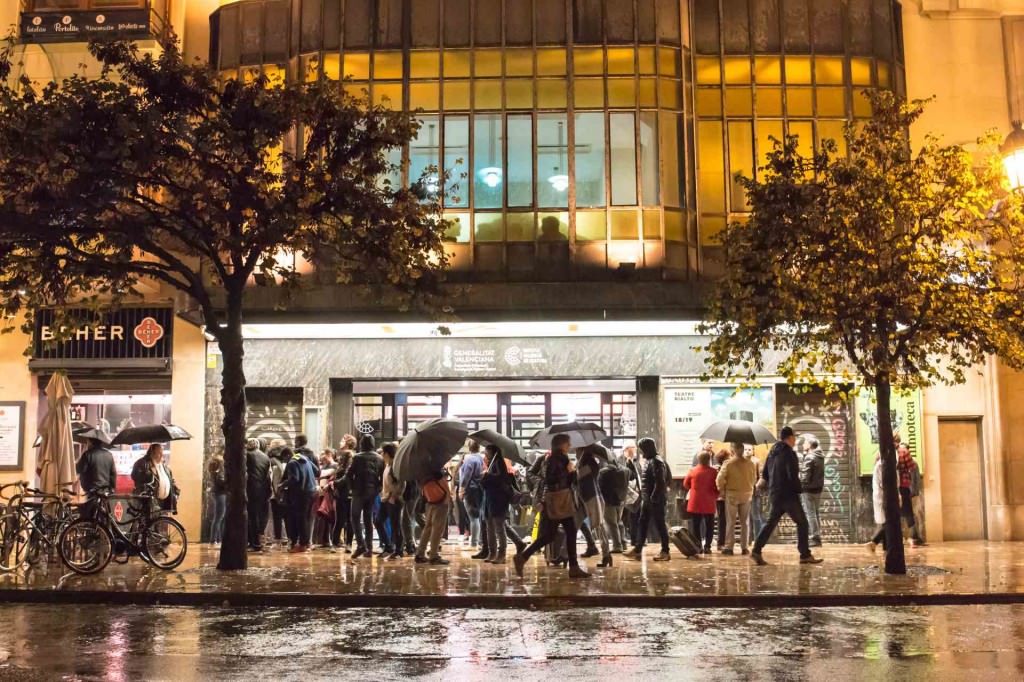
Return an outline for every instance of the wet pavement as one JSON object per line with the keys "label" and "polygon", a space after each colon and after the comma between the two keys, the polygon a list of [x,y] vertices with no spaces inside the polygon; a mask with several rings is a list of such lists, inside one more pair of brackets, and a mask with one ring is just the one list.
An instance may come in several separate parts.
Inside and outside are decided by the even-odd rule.
{"label": "wet pavement", "polygon": [[698,561],[686,560],[675,554],[672,562],[654,562],[652,549],[642,562],[616,557],[612,569],[598,569],[594,558],[586,562],[594,577],[586,581],[569,581],[566,570],[545,566],[542,558],[533,558],[522,579],[515,576],[512,564],[492,565],[470,559],[470,549],[449,544],[443,552],[453,563],[444,567],[416,565],[408,558],[398,561],[357,559],[320,550],[298,555],[277,551],[250,555],[250,568],[243,572],[221,572],[215,568],[217,552],[209,545],[192,546],[184,563],[176,571],[164,572],[133,558],[127,565],[111,565],[98,575],[84,577],[68,573],[58,561],[19,575],[0,575],[0,600],[196,604],[332,605],[361,606],[384,603],[397,606],[528,606],[588,604],[680,607],[706,604],[791,606],[985,602],[994,603],[1024,602],[1024,543],[941,543],[907,551],[909,575],[887,577],[880,568],[881,555],[872,555],[861,546],[833,545],[817,551],[826,561],[819,566],[800,566],[795,548],[773,544],[764,551],[770,566],[757,567],[747,557],[715,555]]}
{"label": "wet pavement", "polygon": [[1018,680],[1024,678],[1024,606],[960,606],[950,607],[640,610],[636,609],[496,610],[462,609],[435,610],[270,608],[266,609],[113,606],[7,605],[0,607],[0,679],[164,680],[347,679],[514,680],[738,679],[803,680],[825,679],[956,680]]}

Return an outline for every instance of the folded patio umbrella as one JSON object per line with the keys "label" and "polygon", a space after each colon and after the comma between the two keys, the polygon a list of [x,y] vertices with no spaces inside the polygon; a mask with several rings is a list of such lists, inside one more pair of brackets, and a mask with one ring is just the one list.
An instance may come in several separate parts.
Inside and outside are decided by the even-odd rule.
{"label": "folded patio umbrella", "polygon": [[128,445],[142,443],[162,443],[177,440],[185,440],[193,438],[185,429],[171,424],[157,424],[126,428],[118,433],[111,443],[113,445]]}
{"label": "folded patio umbrella", "polygon": [[75,464],[70,405],[74,392],[69,380],[65,374],[58,372],[52,376],[45,390],[49,410],[40,427],[39,462],[40,490],[54,495],[59,494],[65,487],[73,485],[77,479]]}
{"label": "folded patio umbrella", "polygon": [[742,420],[721,420],[712,424],[700,434],[700,439],[731,443],[738,443],[755,445],[776,443],[777,438],[770,430],[753,422]]}
{"label": "folded patio umbrella", "polygon": [[469,434],[469,439],[473,440],[483,445],[492,445],[498,448],[503,456],[515,463],[525,466],[531,465],[526,458],[520,444],[508,437],[492,429],[484,429]]}
{"label": "folded patio umbrella", "polygon": [[400,481],[420,481],[440,470],[463,446],[468,435],[468,426],[460,420],[447,418],[434,418],[426,421],[418,425],[403,438],[399,445],[393,466],[393,473]]}
{"label": "folded patio umbrella", "polygon": [[556,424],[552,425],[535,433],[530,442],[531,447],[543,449],[550,449],[555,436],[562,434],[570,436],[570,447],[575,448],[582,448],[607,438],[606,432],[598,425],[586,422],[568,422],[570,423]]}

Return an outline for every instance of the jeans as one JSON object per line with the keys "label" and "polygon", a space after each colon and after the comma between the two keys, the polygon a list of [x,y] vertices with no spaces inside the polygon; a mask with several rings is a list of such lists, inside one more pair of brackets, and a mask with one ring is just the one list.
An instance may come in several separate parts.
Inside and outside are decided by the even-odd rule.
{"label": "jeans", "polygon": [[294,545],[308,546],[310,536],[309,511],[312,504],[313,493],[290,492],[287,508],[288,512],[287,521],[289,542]]}
{"label": "jeans", "polygon": [[753,550],[753,554],[759,554],[770,538],[780,520],[784,514],[789,515],[795,523],[797,528],[798,548],[801,558],[810,557],[808,522],[798,496],[792,496],[783,498],[776,498],[771,500],[771,511],[766,524],[757,537]]}
{"label": "jeans", "polygon": [[584,501],[584,506],[591,529],[596,535],[601,545],[602,557],[610,555],[610,548],[608,536],[605,525],[603,502],[600,496],[596,496],[588,500]]}
{"label": "jeans", "polygon": [[750,513],[751,505],[750,500],[740,500],[729,497],[726,501],[726,540],[725,547],[731,550],[734,546],[735,540],[735,525],[738,523],[740,527],[740,545],[742,550],[747,550],[749,539],[749,531],[747,520]]}
{"label": "jeans", "polygon": [[[416,552],[417,556],[433,559],[438,558],[441,539],[444,530],[447,526],[448,516],[448,503],[447,501],[437,504],[426,503],[425,522],[421,533],[418,547]],[[429,556],[425,553],[429,549]]]}
{"label": "jeans", "polygon": [[268,500],[254,495],[249,498],[248,505],[248,545],[252,548],[258,548],[262,547],[262,540],[264,531],[267,525],[268,507]]}
{"label": "jeans", "polygon": [[[351,501],[351,523],[357,547],[363,551],[372,550],[373,525],[373,509],[375,496],[359,496],[353,495]],[[386,538],[381,538],[381,542],[385,542]]]}
{"label": "jeans", "polygon": [[726,502],[722,499],[716,500],[716,519],[717,547],[720,549],[726,546],[725,522],[726,508]]}
{"label": "jeans", "polygon": [[[401,525],[401,534],[405,544],[405,549],[409,550],[409,553],[415,553],[415,547],[414,520],[413,518],[415,503],[415,499],[402,502]],[[402,548],[396,547],[396,552]]]}
{"label": "jeans", "polygon": [[505,527],[507,517],[503,516],[491,516],[486,519],[487,534],[488,540],[488,557],[493,558],[505,558],[507,549],[507,543]]}
{"label": "jeans", "polygon": [[332,530],[332,544],[337,547],[343,544],[347,547],[351,544],[353,537],[351,514],[351,500],[347,495],[344,497],[336,497],[335,504],[335,519],[334,526]]}
{"label": "jeans", "polygon": [[285,537],[283,531],[287,516],[287,505],[274,498],[271,502],[271,506],[274,540],[279,541]]}
{"label": "jeans", "polygon": [[579,567],[575,541],[577,530],[574,516],[563,519],[553,521],[542,517],[537,539],[524,550],[523,556],[527,559],[556,538],[559,525],[564,529],[566,540],[566,548],[568,556],[568,566],[573,567]]}
{"label": "jeans", "polygon": [[222,542],[226,511],[226,501],[227,497],[226,493],[213,494],[214,508],[213,516],[211,522],[210,542],[217,543]]}
{"label": "jeans", "polygon": [[623,508],[621,505],[614,505],[604,504],[604,526],[614,552],[621,552],[623,549],[623,534],[621,525]]}
{"label": "jeans", "polygon": [[652,522],[661,537],[662,552],[669,553],[669,537],[666,520],[666,501],[653,502],[645,499],[641,506],[641,510],[634,546],[641,551],[646,543],[648,528]]}
{"label": "jeans", "polygon": [[390,535],[386,547],[396,553],[401,553],[403,549],[403,540],[401,520],[402,510],[402,503],[400,500],[394,503],[382,501],[380,506],[378,518],[380,519],[379,527],[383,526],[385,521],[389,522],[390,526]]}
{"label": "jeans", "polygon": [[472,547],[476,547],[480,545],[482,541],[481,534],[481,515],[479,509],[467,509],[468,513],[470,536],[470,544]]}
{"label": "jeans", "polygon": [[751,536],[756,538],[764,527],[766,522],[766,517],[764,508],[764,504],[766,500],[764,496],[755,491],[751,501],[751,511],[750,516],[751,532]]}
{"label": "jeans", "polygon": [[703,548],[706,553],[710,552],[711,546],[715,536],[715,514],[703,514],[691,513],[691,530],[698,542],[703,544]]}
{"label": "jeans", "polygon": [[800,494],[801,504],[807,518],[809,527],[809,536],[812,542],[821,543],[821,532],[819,516],[820,497],[821,493],[805,493]]}

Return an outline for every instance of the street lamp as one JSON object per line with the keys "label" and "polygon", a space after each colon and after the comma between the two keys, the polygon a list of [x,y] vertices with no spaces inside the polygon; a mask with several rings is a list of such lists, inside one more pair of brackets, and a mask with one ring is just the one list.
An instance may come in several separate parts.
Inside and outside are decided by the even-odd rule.
{"label": "street lamp", "polygon": [[1000,150],[1007,179],[1011,190],[1016,191],[1024,189],[1024,130],[1020,121],[1013,121],[1013,129],[1001,146]]}

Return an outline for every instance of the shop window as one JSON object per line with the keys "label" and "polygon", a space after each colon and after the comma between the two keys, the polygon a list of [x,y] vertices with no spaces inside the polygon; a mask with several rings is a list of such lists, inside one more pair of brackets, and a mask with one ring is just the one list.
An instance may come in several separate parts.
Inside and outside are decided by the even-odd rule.
{"label": "shop window", "polygon": [[409,107],[412,112],[418,109],[426,111],[438,111],[440,98],[439,82],[427,82],[425,83],[411,83],[409,87]]}
{"label": "shop window", "polygon": [[616,210],[611,212],[610,219],[611,239],[616,240],[632,240],[639,238],[639,224],[637,211],[633,210]]}
{"label": "shop window", "polygon": [[503,215],[499,212],[477,212],[474,217],[475,219],[475,240],[478,242],[496,242],[504,240],[504,224]]}
{"label": "shop window", "polygon": [[681,207],[681,188],[684,177],[681,163],[682,157],[680,153],[681,136],[679,127],[681,116],[677,114],[666,112],[659,112],[660,154],[662,166],[662,195],[665,206]]}
{"label": "shop window", "polygon": [[568,136],[566,114],[537,114],[537,146],[536,150],[538,174],[537,191],[538,205],[542,207],[567,207],[569,182],[568,169]]}
{"label": "shop window", "polygon": [[535,28],[536,40],[538,44],[548,44],[561,45],[566,43],[565,0],[542,0],[535,3]]}
{"label": "shop window", "polygon": [[532,50],[526,49],[511,49],[504,52],[505,60],[505,73],[509,76],[533,76],[533,54]]}
{"label": "shop window", "polygon": [[466,110],[470,108],[470,81],[445,81],[443,84],[443,94],[444,108],[447,110]]}
{"label": "shop window", "polygon": [[346,0],[345,4],[344,27],[344,44],[347,49],[365,49],[370,47],[372,42],[370,32],[373,25],[374,0]]}
{"label": "shop window", "polygon": [[464,50],[447,50],[443,52],[443,72],[445,78],[467,78],[470,76],[471,52]]}
{"label": "shop window", "polygon": [[440,13],[440,0],[417,0],[410,4],[411,43],[413,47],[436,47],[440,45],[439,27]]}
{"label": "shop window", "polygon": [[752,90],[747,87],[734,87],[726,89],[725,96],[725,112],[727,116],[735,116],[748,117],[752,115],[753,111]]}
{"label": "shop window", "polygon": [[563,79],[546,79],[537,81],[537,107],[544,109],[564,109],[567,105],[567,82]]}
{"label": "shop window", "polygon": [[603,112],[575,114],[575,159],[576,205],[580,207],[597,207],[606,205],[605,188],[605,117]]}
{"label": "shop window", "polygon": [[650,78],[642,78],[639,82],[639,103],[641,107],[657,107],[657,83],[656,79]]}
{"label": "shop window", "polygon": [[444,0],[444,39],[446,47],[466,47],[470,45],[470,30],[471,0]]}
{"label": "shop window", "polygon": [[446,213],[443,218],[451,223],[445,233],[444,240],[449,242],[462,243],[469,243],[471,231],[470,226],[470,214],[466,213]]}
{"label": "shop window", "polygon": [[496,46],[501,44],[502,4],[502,0],[476,0],[474,4],[475,42],[476,46]]}
{"label": "shop window", "polygon": [[569,215],[565,212],[558,212],[554,213],[542,213],[537,215],[537,241],[542,242],[565,242],[568,240],[569,228]]}
{"label": "shop window", "polygon": [[661,239],[661,221],[662,211],[655,209],[647,209],[642,212],[643,218],[643,239]]}
{"label": "shop window", "polygon": [[643,204],[647,206],[657,206],[660,202],[660,181],[658,151],[657,122],[657,115],[653,112],[640,112],[640,126],[639,131],[641,166],[642,194]]}
{"label": "shop window", "polygon": [[680,45],[681,22],[680,17],[680,4],[679,0],[656,0],[657,18],[657,31],[659,42],[675,45]]}
{"label": "shop window", "polygon": [[505,81],[506,108],[511,109],[529,109],[533,107],[533,97],[535,88],[533,79],[510,79]]}
{"label": "shop window", "polygon": [[616,113],[609,114],[612,205],[637,205],[635,113]]}
{"label": "shop window", "polygon": [[505,179],[503,175],[503,147],[501,114],[479,114],[474,117],[473,136],[474,145],[473,162],[474,207],[479,208],[501,208]]}
{"label": "shop window", "polygon": [[444,168],[449,177],[445,201],[447,206],[464,206],[468,204],[470,182],[468,177],[469,169],[469,121],[468,116],[459,116],[445,115],[443,129],[444,135]]}
{"label": "shop window", "polygon": [[506,215],[506,240],[511,242],[522,241],[533,241],[535,237],[535,214],[531,212],[511,212]]}
{"label": "shop window", "polygon": [[577,108],[604,108],[604,80],[599,78],[577,78],[574,82],[574,103]]}
{"label": "shop window", "polygon": [[505,0],[505,40],[507,45],[531,45],[533,40],[532,29],[532,0]]}
{"label": "shop window", "polygon": [[723,35],[724,39],[723,50],[726,54],[741,54],[750,52],[748,0],[722,0],[721,12],[723,27]]}
{"label": "shop window", "polygon": [[507,205],[511,207],[531,206],[533,202],[533,194],[532,115],[509,115],[507,119],[508,151],[508,166],[507,170],[508,184],[508,194]]}
{"label": "shop window", "polygon": [[588,241],[603,240],[607,239],[607,232],[606,215],[604,211],[578,211],[576,214],[576,241]]}
{"label": "shop window", "polygon": [[566,62],[567,54],[565,49],[540,49],[536,51],[537,63],[537,71],[538,75],[547,76],[562,76],[566,74]]}
{"label": "shop window", "polygon": [[574,8],[573,14],[574,26],[574,42],[578,44],[598,44],[603,43],[603,0],[572,0]]}
{"label": "shop window", "polygon": [[473,104],[475,110],[497,110],[502,108],[502,95],[501,88],[502,82],[499,80],[473,80],[474,101]]}
{"label": "shop window", "polygon": [[574,72],[576,76],[587,75],[602,75],[604,72],[604,51],[600,49],[589,48],[573,49],[573,58]]}
{"label": "shop window", "polygon": [[410,53],[410,78],[415,79],[435,79],[439,77],[440,73],[440,56],[438,52],[434,51],[415,51]]}
{"label": "shop window", "polygon": [[605,7],[606,14],[605,21],[608,41],[614,43],[631,43],[634,39],[634,19],[632,3],[620,2],[606,2]]}
{"label": "shop window", "polygon": [[729,176],[731,182],[730,203],[733,211],[742,210],[746,207],[746,200],[745,191],[736,177],[738,173],[747,178],[753,178],[753,136],[752,125],[750,121],[730,121],[728,125],[729,143],[729,157],[730,161]]}
{"label": "shop window", "polygon": [[758,87],[756,93],[756,111],[759,116],[776,116],[780,117],[783,115],[782,92],[782,88],[774,87]]}
{"label": "shop window", "polygon": [[608,48],[607,55],[608,64],[607,73],[614,75],[632,75],[635,71],[635,50],[632,48]]}
{"label": "shop window", "polygon": [[627,107],[631,108],[636,106],[636,83],[634,79],[618,78],[611,78],[606,81],[608,90],[608,107]]}
{"label": "shop window", "polygon": [[698,126],[699,183],[702,213],[724,213],[726,209],[723,182],[725,174],[722,137],[723,133],[721,121],[699,121]]}
{"label": "shop window", "polygon": [[502,75],[502,52],[499,50],[478,50],[473,53],[474,61],[474,75],[477,77],[497,77]]}
{"label": "shop window", "polygon": [[423,180],[428,191],[433,195],[439,191],[439,179],[437,173],[437,168],[439,164],[440,139],[439,118],[435,116],[420,116],[421,126],[415,139],[410,142],[409,149],[409,168],[408,175],[410,184],[418,181]]}

